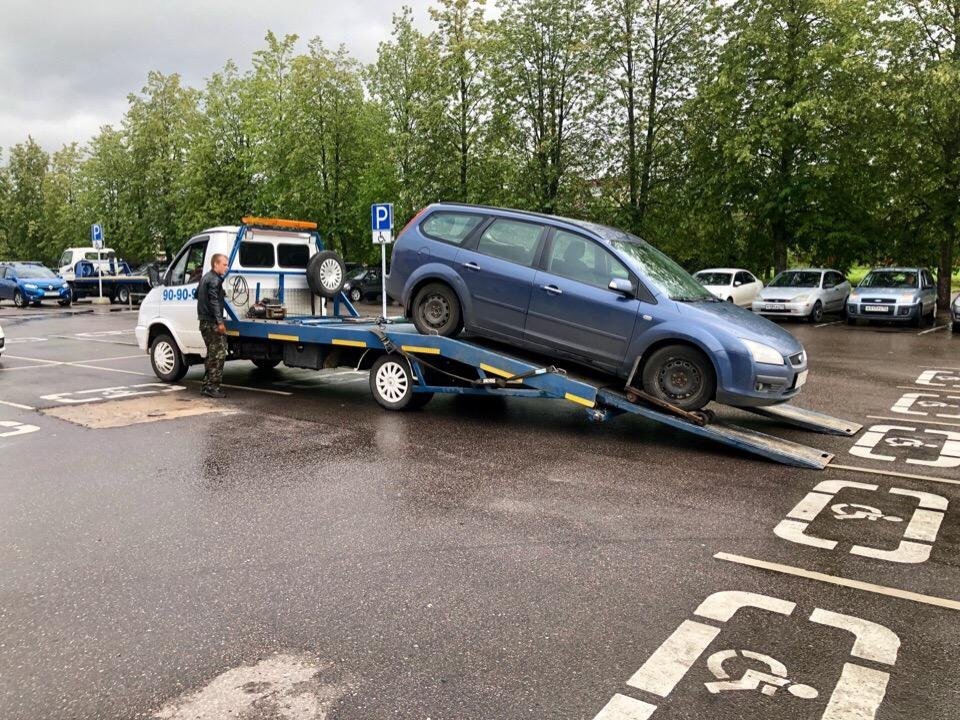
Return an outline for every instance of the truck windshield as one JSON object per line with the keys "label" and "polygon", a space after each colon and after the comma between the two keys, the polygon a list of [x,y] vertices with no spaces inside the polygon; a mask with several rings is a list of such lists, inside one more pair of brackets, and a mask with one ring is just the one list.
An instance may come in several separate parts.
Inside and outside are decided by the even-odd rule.
{"label": "truck windshield", "polygon": [[47,279],[57,277],[54,273],[45,267],[39,266],[19,266],[16,271],[19,278],[36,279]]}
{"label": "truck windshield", "polygon": [[821,273],[817,272],[803,271],[788,271],[780,274],[770,283],[770,287],[777,287],[814,288],[820,286]]}

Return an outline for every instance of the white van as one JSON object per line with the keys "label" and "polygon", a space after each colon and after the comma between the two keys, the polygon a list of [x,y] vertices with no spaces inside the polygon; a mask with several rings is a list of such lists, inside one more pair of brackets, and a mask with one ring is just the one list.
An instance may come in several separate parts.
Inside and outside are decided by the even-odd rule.
{"label": "white van", "polygon": [[[282,302],[289,315],[318,315],[324,312],[324,299],[339,296],[345,277],[343,261],[337,253],[323,250],[318,234],[309,230],[315,224],[284,220],[245,218],[244,226],[223,226],[208,229],[190,239],[175,257],[160,285],[152,289],[141,303],[136,331],[139,348],[150,353],[153,369],[159,378],[172,382],[180,379],[190,365],[200,363],[206,352],[198,322],[196,293],[200,277],[210,269],[213,255],[222,253],[231,262],[224,283],[225,299],[239,319],[245,319],[252,305],[267,300]],[[228,359],[243,358],[242,348],[232,348]],[[274,367],[277,361],[263,361],[263,366]],[[242,227],[243,235],[236,243]]]}
{"label": "white van", "polygon": [[95,273],[99,267],[101,276],[115,271],[111,268],[116,268],[116,254],[114,250],[109,248],[104,248],[99,251],[93,247],[76,247],[66,249],[59,260],[57,273],[65,280],[71,281],[75,280],[76,264],[84,260],[92,264]]}

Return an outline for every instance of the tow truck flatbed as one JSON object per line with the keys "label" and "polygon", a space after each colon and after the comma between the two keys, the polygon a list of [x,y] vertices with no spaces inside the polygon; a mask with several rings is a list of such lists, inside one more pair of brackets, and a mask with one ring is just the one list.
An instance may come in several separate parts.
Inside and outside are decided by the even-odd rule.
{"label": "tow truck flatbed", "polygon": [[[326,367],[332,353],[334,364],[369,367],[372,358],[388,355],[403,356],[411,366],[414,394],[463,394],[562,399],[585,409],[591,421],[604,421],[623,414],[636,415],[678,430],[780,463],[804,468],[823,469],[833,459],[832,453],[718,420],[697,424],[661,408],[630,401],[625,392],[605,384],[518,356],[514,351],[503,352],[466,339],[421,334],[407,320],[352,317],[294,317],[283,320],[254,320],[237,318],[228,307],[232,319],[226,324],[232,355],[249,356],[251,342],[267,357],[279,359],[295,367]],[[851,435],[860,430],[860,425],[790,405],[781,405],[770,408],[747,409],[775,420],[819,433]],[[344,297],[336,305],[343,302],[352,316],[357,313]],[[301,355],[307,364],[297,364]]]}

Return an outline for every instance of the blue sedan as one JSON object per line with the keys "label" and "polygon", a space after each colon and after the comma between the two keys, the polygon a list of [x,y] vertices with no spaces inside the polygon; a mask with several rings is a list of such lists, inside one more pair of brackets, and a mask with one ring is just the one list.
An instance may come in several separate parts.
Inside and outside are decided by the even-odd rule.
{"label": "blue sedan", "polygon": [[69,284],[40,263],[22,262],[0,264],[0,300],[12,300],[17,307],[24,308],[30,305],[40,305],[43,300],[56,300],[60,306],[69,306],[73,300]]}
{"label": "blue sedan", "polygon": [[719,301],[677,264],[641,239],[620,230],[588,222],[519,211],[458,204],[437,204],[426,207],[400,232],[394,247],[386,292],[402,302],[420,333],[453,336],[462,331],[583,365],[620,378],[659,399],[685,409],[699,409],[713,399],[730,405],[759,406],[779,403],[794,397],[807,379],[807,359],[803,347],[791,334],[769,321],[735,305]]}

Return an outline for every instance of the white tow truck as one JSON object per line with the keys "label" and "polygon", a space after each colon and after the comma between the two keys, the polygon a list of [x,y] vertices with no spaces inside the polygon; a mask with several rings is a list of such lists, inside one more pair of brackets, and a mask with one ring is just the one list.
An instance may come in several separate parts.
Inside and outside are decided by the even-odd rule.
{"label": "white tow truck", "polygon": [[[277,307],[299,315],[324,315],[327,300],[339,297],[346,273],[343,262],[337,253],[325,249],[314,223],[282,219],[245,217],[241,226],[223,226],[207,229],[188,240],[170,265],[161,283],[147,294],[140,306],[136,335],[139,347],[149,353],[154,372],[163,381],[174,382],[182,378],[190,365],[201,363],[206,351],[199,327],[196,296],[199,280],[210,268],[214,254],[224,254],[229,261],[224,288],[230,311],[239,317],[266,317],[267,311]],[[229,359],[249,359],[262,368],[273,368],[280,362],[240,343],[232,343]]]}

